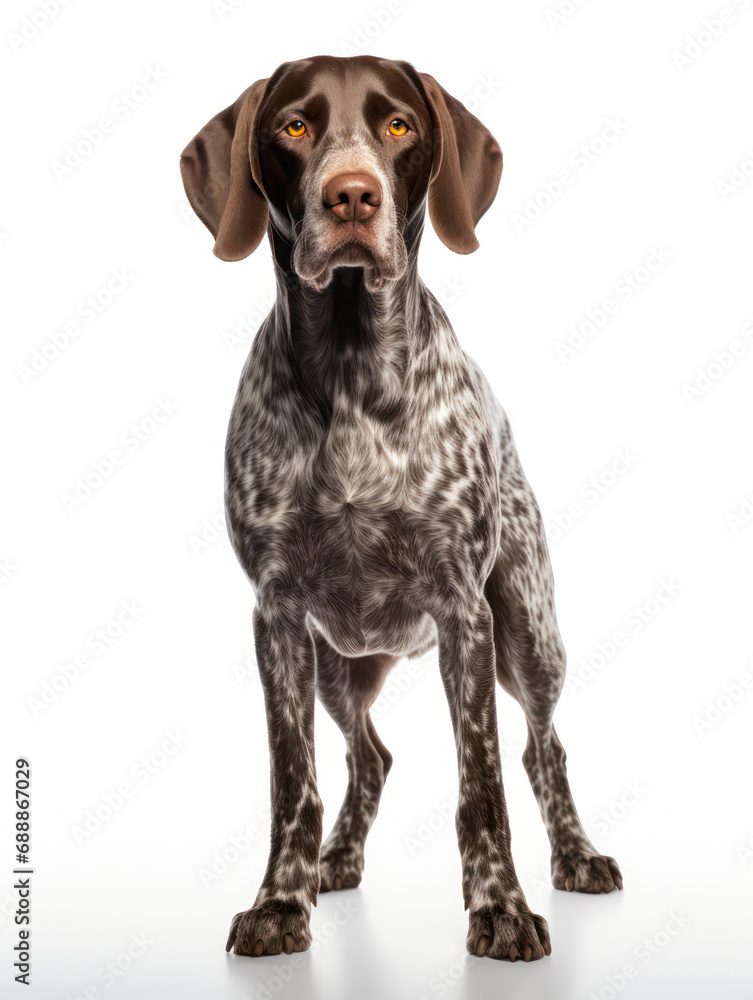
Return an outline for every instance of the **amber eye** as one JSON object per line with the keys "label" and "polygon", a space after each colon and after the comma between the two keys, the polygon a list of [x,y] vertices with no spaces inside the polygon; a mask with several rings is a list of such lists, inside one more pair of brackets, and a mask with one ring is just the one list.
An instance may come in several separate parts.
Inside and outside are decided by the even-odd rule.
{"label": "amber eye", "polygon": [[394,119],[389,126],[389,133],[395,136],[404,136],[409,130],[405,122],[399,119]]}
{"label": "amber eye", "polygon": [[304,135],[306,131],[306,127],[302,121],[298,120],[294,120],[287,125],[286,128],[287,133],[293,137],[298,138]]}

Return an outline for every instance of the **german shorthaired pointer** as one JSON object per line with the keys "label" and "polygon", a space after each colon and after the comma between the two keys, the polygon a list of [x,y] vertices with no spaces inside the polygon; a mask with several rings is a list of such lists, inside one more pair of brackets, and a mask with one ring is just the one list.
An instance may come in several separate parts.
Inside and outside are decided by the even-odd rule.
{"label": "german shorthaired pointer", "polygon": [[[514,868],[502,781],[494,677],[524,708],[529,734],[523,759],[551,841],[553,886],[595,894],[623,887],[619,867],[593,847],[578,817],[566,776],[565,753],[551,722],[565,677],[565,657],[555,618],[552,577],[541,516],[516,454],[507,419],[480,370],[462,350],[441,306],[417,275],[417,257],[427,203],[434,230],[450,250],[466,255],[478,248],[474,228],[495,197],[502,168],[501,150],[487,129],[431,77],[405,63],[365,56],[350,58],[319,57],[283,64],[270,78],[258,81],[204,127],[181,154],[182,177],[190,204],[215,237],[214,254],[230,262],[249,256],[267,232],[274,258],[278,298],[251,346],[232,413],[226,449],[226,510],[232,545],[255,590],[254,636],[267,713],[271,759],[272,836],[268,866],[253,907],[234,917],[226,949],[251,957],[304,950],[310,945],[309,909],[319,892],[355,887],[361,882],[365,843],[392,760],[368,714],[388,671],[400,657],[418,655],[438,642],[439,664],[454,727],[459,771],[458,831],[470,953],[498,959],[540,959],[551,951],[546,921],[529,909]],[[315,692],[347,739],[348,791],[333,829],[322,847],[322,803],[317,789],[313,729]]]}

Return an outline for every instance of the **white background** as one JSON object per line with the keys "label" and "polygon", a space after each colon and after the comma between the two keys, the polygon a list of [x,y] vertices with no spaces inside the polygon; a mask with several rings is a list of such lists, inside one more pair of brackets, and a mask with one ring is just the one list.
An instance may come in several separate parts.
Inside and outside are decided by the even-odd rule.
{"label": "white background", "polygon": [[[753,638],[750,631],[753,467],[751,228],[753,199],[752,9],[704,0],[585,0],[554,20],[555,0],[491,5],[422,0],[286,4],[70,0],[48,19],[27,0],[4,4],[2,16],[2,421],[3,518],[0,545],[5,688],[2,703],[0,931],[3,994],[45,998],[299,998],[666,997],[749,996],[753,826],[750,784]],[[251,592],[220,525],[224,435],[242,360],[274,290],[269,246],[233,266],[212,257],[212,238],[188,208],[177,167],[181,149],[208,119],[285,59],[355,51],[408,60],[434,76],[489,126],[506,154],[499,197],[479,226],[480,250],[466,259],[452,255],[426,226],[420,271],[443,299],[462,344],[483,368],[511,418],[521,456],[547,521],[570,678],[556,716],[581,817],[598,847],[622,864],[625,891],[595,898],[551,890],[547,839],[520,760],[526,730],[519,707],[500,694],[499,705],[514,856],[530,905],[549,920],[554,954],[534,965],[463,960],[466,927],[452,814],[456,783],[454,741],[434,656],[396,668],[375,713],[376,727],[395,757],[359,890],[323,896],[311,920],[318,946],[293,969],[288,958],[240,959],[223,952],[231,916],[252,904],[266,861],[268,754],[262,696],[251,653]],[[14,759],[24,753],[33,765],[33,987],[13,983],[12,806]],[[328,828],[345,788],[344,744],[333,723],[317,708],[317,754]],[[84,501],[67,510],[65,496],[115,450],[123,460]],[[99,829],[77,836],[87,818],[125,785],[126,796]],[[556,348],[589,320],[604,319],[564,361]],[[77,165],[70,154],[105,117],[113,124]],[[79,332],[61,349],[50,340],[74,320]],[[160,424],[150,423],[150,412],[167,399],[173,412]],[[124,601],[137,604],[129,625],[114,625]],[[107,627],[114,636],[99,654],[90,636]],[[106,292],[113,271],[125,270],[125,288]],[[221,876],[206,881],[223,854],[233,861]],[[183,742],[168,755],[159,749],[172,731]],[[598,316],[609,297],[619,308]]]}

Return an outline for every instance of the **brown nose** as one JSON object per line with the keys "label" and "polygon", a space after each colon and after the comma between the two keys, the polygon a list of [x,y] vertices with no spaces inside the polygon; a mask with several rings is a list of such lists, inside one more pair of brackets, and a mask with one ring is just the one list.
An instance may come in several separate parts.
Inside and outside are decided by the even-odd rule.
{"label": "brown nose", "polygon": [[324,202],[339,219],[346,221],[365,221],[375,214],[382,201],[382,191],[377,179],[366,173],[339,174],[328,182],[324,189]]}

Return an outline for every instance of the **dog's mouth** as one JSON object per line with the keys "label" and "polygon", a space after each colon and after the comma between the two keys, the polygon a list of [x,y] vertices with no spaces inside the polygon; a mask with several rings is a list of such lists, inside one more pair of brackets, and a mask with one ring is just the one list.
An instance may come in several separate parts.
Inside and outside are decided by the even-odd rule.
{"label": "dog's mouth", "polygon": [[389,282],[401,277],[407,267],[407,253],[403,239],[397,231],[387,235],[379,234],[370,222],[363,223],[355,220],[339,223],[327,233],[314,237],[311,231],[304,225],[294,246],[293,255],[293,268],[303,284],[315,291],[322,291],[330,284],[335,268],[354,267],[363,269],[365,287],[371,291],[381,290]]}
{"label": "dog's mouth", "polygon": [[367,224],[354,221],[340,223],[325,243],[324,253],[329,253],[330,262],[337,258],[338,265],[347,264],[352,257],[354,265],[374,263],[379,259],[380,253],[373,229]]}

